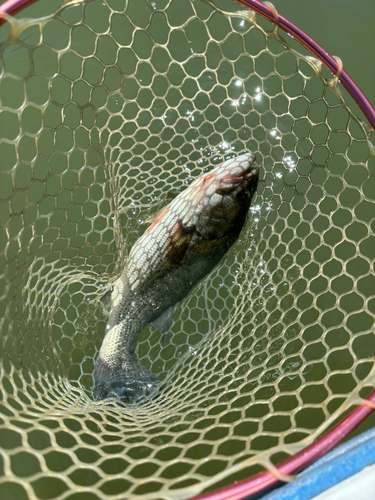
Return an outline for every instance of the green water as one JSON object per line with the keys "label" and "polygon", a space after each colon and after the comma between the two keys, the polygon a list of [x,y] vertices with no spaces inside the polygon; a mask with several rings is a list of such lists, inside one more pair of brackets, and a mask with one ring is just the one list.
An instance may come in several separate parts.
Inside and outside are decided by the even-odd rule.
{"label": "green water", "polygon": [[[316,0],[312,2],[305,0],[271,0],[279,13],[288,19],[304,31],[325,49],[331,55],[341,57],[344,68],[359,87],[373,106],[375,108],[375,32],[374,28],[375,10],[375,2],[371,0],[359,0],[355,2],[348,0]],[[375,426],[375,413],[373,413],[352,433],[350,438]]]}
{"label": "green water", "polygon": [[[290,357],[282,368],[291,375],[285,377],[280,386],[281,391],[298,391],[299,376],[293,376],[304,363],[309,363],[303,375],[306,381],[321,380],[324,367],[318,363],[314,365],[313,361],[321,357],[325,348],[321,340],[322,328],[308,328],[309,323],[315,322],[315,310],[310,306],[311,294],[303,294],[307,282],[316,278],[319,273],[317,263],[323,264],[329,257],[329,250],[323,246],[317,250],[316,232],[326,230],[324,217],[315,222],[313,234],[307,237],[311,226],[307,222],[313,219],[316,214],[314,203],[319,203],[326,174],[322,168],[316,168],[312,174],[314,185],[306,195],[308,186],[304,183],[312,165],[308,159],[311,143],[302,139],[309,134],[309,125],[304,117],[306,113],[306,103],[303,99],[294,101],[292,110],[295,117],[301,118],[292,126],[291,120],[287,113],[287,103],[283,96],[276,96],[280,91],[280,83],[269,80],[264,84],[268,96],[275,97],[272,101],[272,110],[284,115],[276,124],[283,131],[282,145],[285,149],[292,148],[299,137],[298,152],[302,158],[298,166],[298,171],[301,176],[298,186],[298,191],[302,196],[293,197],[294,193],[291,187],[295,181],[295,172],[285,172],[285,190],[279,179],[274,182],[271,177],[265,179],[264,200],[272,198],[272,210],[267,220],[276,230],[275,235],[270,235],[268,226],[262,228],[269,241],[268,270],[274,273],[268,290],[264,286],[265,296],[258,299],[255,289],[252,296],[252,310],[247,312],[249,317],[256,313],[260,323],[265,309],[273,310],[275,297],[272,291],[272,285],[277,286],[277,295],[284,298],[280,306],[288,310],[290,297],[287,292],[289,284],[293,284],[293,293],[300,293],[298,307],[307,310],[302,321],[307,327],[303,334],[303,339],[311,343],[311,348],[304,350],[304,360],[301,354],[301,339],[296,337],[299,332],[293,328],[294,310],[289,310],[285,321],[292,323],[285,333],[287,343],[284,354]],[[342,57],[345,68],[374,102],[375,98],[373,85],[374,77],[374,65],[369,62],[374,60],[374,37],[371,20],[372,2],[366,1],[356,2],[355,6],[348,2],[316,2],[312,5],[308,2],[279,0],[273,3],[281,13],[303,28],[329,51]],[[103,270],[99,265],[110,265],[113,257],[113,249],[110,245],[114,235],[109,232],[101,247],[96,246],[95,238],[106,225],[110,212],[109,204],[102,204],[100,208],[101,217],[97,219],[93,227],[86,220],[96,215],[97,206],[104,194],[103,188],[104,178],[99,168],[94,179],[89,168],[80,177],[80,189],[75,190],[74,199],[76,206],[64,213],[70,202],[70,193],[78,182],[78,177],[74,170],[80,170],[83,165],[83,157],[78,150],[73,162],[74,167],[64,179],[63,192],[57,196],[60,187],[57,175],[67,167],[63,162],[63,157],[55,156],[56,160],[51,161],[52,172],[56,177],[51,176],[46,186],[46,192],[51,206],[43,205],[44,215],[52,212],[54,198],[56,194],[58,208],[50,225],[63,228],[70,243],[70,248],[63,249],[66,253],[66,259],[73,252],[76,266],[86,258],[85,252],[90,245],[96,248],[99,255],[94,255],[87,262],[93,266],[98,265],[98,273]],[[97,311],[87,308],[80,309],[81,319],[75,323],[69,323],[63,333],[65,338],[61,339],[61,329],[55,327],[51,335],[70,379],[77,380],[80,373],[78,369],[83,360],[84,354],[93,355],[95,342],[100,345],[98,333],[91,330],[90,335],[97,335],[94,339],[85,334],[91,322],[100,323],[103,331],[104,319],[97,316]],[[243,334],[248,340],[247,344],[243,343],[241,357],[245,365],[248,360],[252,360],[254,365],[261,364],[267,355],[272,354],[267,372],[263,374],[264,387],[257,390],[255,397],[264,401],[272,398],[273,394],[269,384],[280,375],[275,367],[280,361],[283,343],[280,338],[279,320],[280,310],[276,310],[270,317],[271,325],[269,339],[265,335],[263,323],[254,333],[248,324]],[[167,362],[176,358],[177,344],[182,350],[192,348],[204,339],[205,332],[211,328],[205,316],[198,314],[198,308],[194,309],[196,297],[190,299],[189,306],[193,311],[190,322],[186,321],[189,331],[198,333],[187,340],[183,334],[173,340],[171,344],[162,351],[162,358],[165,354],[166,363],[160,361],[160,369],[168,373],[173,364]],[[261,157],[267,157],[273,144],[273,137],[266,141],[264,127],[269,130],[276,126],[274,115],[266,112],[267,98],[254,104],[255,109],[263,114],[261,124],[257,113],[248,113],[246,125],[253,130],[253,139],[249,141],[244,140],[243,144],[250,148],[256,147],[258,140],[261,145],[258,152]],[[219,327],[227,318],[229,312],[224,309],[232,307],[233,297],[225,297],[225,287],[223,287],[223,297],[215,292],[217,286],[225,284],[225,280],[230,280],[232,271],[237,271],[231,256],[222,278],[218,272],[210,284],[206,297],[210,302],[212,310],[219,311],[216,318],[213,314],[209,321],[216,320]],[[162,154],[168,155],[168,162],[163,165],[173,180],[173,187],[178,193],[189,174],[181,169],[175,173],[173,159],[174,152],[170,140],[171,130],[162,130],[156,122],[150,126],[153,137],[160,133],[161,143],[152,146],[160,148]],[[319,208],[322,214],[333,214],[336,209],[334,197],[340,190],[341,182],[339,177],[346,169],[338,154],[329,164],[329,172],[338,176],[329,184],[325,184],[325,188],[330,196],[320,204]],[[136,122],[134,118],[134,105],[130,102],[124,113],[128,121],[128,130],[124,127],[122,131],[125,135],[129,133],[121,160],[129,162],[132,167],[138,167],[136,154],[142,155],[144,145],[138,144],[139,150],[125,151],[133,146],[134,140],[132,136]],[[137,188],[147,195],[138,201],[140,206],[145,206],[158,196],[162,205],[167,201],[162,189],[156,184],[145,188],[143,184],[134,180],[133,191],[136,196]],[[228,142],[237,136],[231,130],[239,130],[242,124],[239,114],[231,118],[229,107],[223,106],[222,123],[215,125],[218,129],[221,125],[227,132]],[[155,332],[150,339],[146,340],[147,334],[143,333],[144,342],[143,349],[145,358],[149,352],[150,363],[159,356],[159,337]],[[72,305],[82,303],[81,290],[73,285],[69,292],[61,295],[61,312]],[[33,18],[49,14],[59,2],[50,1],[33,5],[24,14]],[[141,234],[145,225],[143,219],[140,223],[136,209],[131,220],[121,220],[132,233],[129,239],[130,244]],[[339,370],[349,368],[352,361],[350,351],[343,349],[340,357],[331,356],[328,361],[330,368]],[[83,56],[89,54],[92,49],[92,40],[88,32],[77,31],[77,52]],[[33,102],[42,103],[46,95],[45,80],[41,79],[30,83]],[[50,105],[45,116],[45,122],[52,130],[60,124],[61,115],[58,106]],[[23,125],[30,134],[37,132],[41,117],[33,108],[32,115],[23,117]],[[66,99],[67,86],[64,78],[57,78],[54,83],[53,96],[56,101]],[[320,411],[305,411],[303,425],[313,428],[324,419]],[[304,401],[311,403],[318,403],[326,398],[325,388],[321,385],[315,390],[303,396]],[[235,409],[236,406],[246,407],[248,394],[243,401],[233,400],[234,411],[223,416],[224,424],[240,420],[240,412]],[[85,79],[94,86],[100,77],[101,66],[93,64],[86,67]],[[302,87],[301,77],[285,83],[285,90],[292,96],[298,96]],[[88,87],[83,85],[76,85],[74,98],[78,104],[84,105],[88,98]],[[290,263],[290,256],[285,250],[289,243],[290,254],[297,255],[296,260],[303,272],[303,279],[297,281]],[[338,335],[327,336],[326,342],[331,348],[346,344],[345,332],[338,332]],[[123,95],[130,100],[134,98],[138,90],[135,79],[129,79],[123,89]],[[283,149],[275,147],[273,151],[273,158],[277,164],[274,169],[277,178],[283,174],[284,170],[280,164],[283,156]],[[65,120],[73,131],[79,120],[76,108],[72,105],[66,112]],[[201,137],[195,137],[199,141],[197,149],[203,149],[210,146],[204,135],[210,135],[212,128],[209,122],[201,129]],[[319,167],[324,165],[327,149],[322,146],[313,149],[313,161]],[[258,74],[266,74],[272,67],[272,61],[266,56],[257,60],[256,67]],[[90,471],[81,470],[81,476],[74,479],[76,484],[89,485],[97,480]],[[326,135],[325,125],[321,124],[315,128],[312,134],[315,144],[324,144]],[[291,411],[298,405],[298,400],[291,396],[288,401],[280,399],[276,410]],[[44,76],[51,76],[55,68],[45,65],[47,53],[37,58],[36,63]],[[45,234],[44,218],[35,223],[36,233],[43,235],[44,241],[54,241],[55,233]],[[80,381],[84,387],[90,388],[93,364],[91,361],[83,367],[85,375]],[[72,133],[59,137],[57,148],[61,151],[69,150],[72,139]],[[61,66],[68,76],[74,78],[79,76],[68,74],[80,67],[73,57]],[[334,220],[336,227],[344,227],[350,210],[337,211]],[[321,90],[321,81],[313,78],[307,86],[307,92],[311,95],[318,95]],[[46,177],[46,165],[41,161],[34,166],[34,176],[41,181]],[[339,108],[337,117],[333,111],[329,120],[336,121],[338,129],[343,120],[347,120],[347,112]],[[350,198],[357,196],[358,192],[353,188],[341,195],[341,201],[346,207],[350,207]],[[333,296],[329,293],[320,296],[318,305],[323,310],[330,307]],[[233,44],[226,44],[223,50],[229,58],[241,48],[234,39]],[[51,460],[48,466],[53,470],[67,468],[60,456]],[[223,455],[229,455],[240,449],[241,442],[229,442],[229,450],[224,448],[220,450]],[[10,123],[2,131],[3,137],[12,137],[17,131],[17,124]],[[208,462],[204,473],[210,476],[220,469],[217,461]],[[330,146],[339,150],[345,146],[346,137],[334,137]],[[20,190],[18,198],[14,200],[13,209],[15,213],[21,213],[24,201]],[[41,195],[38,189],[43,183],[39,184],[29,196],[30,205],[37,204]],[[193,458],[203,458],[210,452],[198,446],[190,452]],[[251,245],[243,240],[236,248],[241,260]],[[337,251],[337,257],[344,257],[352,251],[352,244],[344,244]],[[147,85],[151,76],[145,66],[136,76]],[[161,77],[156,83],[153,90],[164,95],[166,80]],[[95,107],[100,107],[105,97],[99,92],[93,95],[91,102]],[[274,431],[283,430],[283,422],[270,419],[267,425]],[[43,153],[48,157],[52,149],[47,137],[40,140],[40,144],[44,149]],[[277,442],[276,437],[273,442],[264,439],[259,443],[253,442],[254,449],[262,449]],[[57,445],[70,447],[69,434],[62,432]],[[146,89],[139,98],[139,105],[147,108],[150,97]],[[325,290],[324,278],[320,282],[317,278],[311,290],[316,293]],[[82,118],[84,124],[89,128],[94,124],[89,108]],[[115,486],[108,485],[105,493],[114,494],[125,489],[125,485]],[[298,212],[303,205],[300,199],[306,196],[310,204],[300,213],[305,222],[300,224]],[[110,42],[103,39],[103,52],[98,54],[105,59],[106,55],[111,52]],[[176,140],[176,150],[180,146],[179,142],[185,132],[184,123],[180,123]],[[245,266],[238,280],[243,284],[251,275],[251,271]],[[322,316],[322,326],[327,328],[336,320],[327,314]],[[289,283],[281,280],[277,262],[288,272]],[[261,84],[261,80],[255,75],[249,82],[249,94],[256,86]],[[244,431],[239,423],[235,432],[239,435],[249,435],[254,431],[248,426]],[[134,473],[134,477],[142,477],[154,473],[150,467]],[[207,114],[207,122],[215,120],[219,109],[213,107]],[[193,89],[194,81],[190,80],[188,85],[183,89],[184,97],[188,98]],[[318,104],[309,111],[309,118],[321,115],[322,111]],[[130,57],[124,59],[124,73],[132,71],[132,61]],[[238,352],[239,335],[231,343],[230,347],[233,355]],[[180,74],[177,70],[169,75],[170,81],[178,85]],[[108,106],[112,112],[116,112],[122,104],[114,99]],[[16,235],[21,222],[21,214],[14,218],[13,230]],[[332,246],[335,242],[336,233],[332,231],[327,234],[327,244]],[[39,493],[42,499],[48,490],[48,484],[41,481]],[[34,221],[33,206],[28,206],[23,215]],[[139,39],[139,45],[145,52],[146,58],[149,50],[146,39]],[[20,188],[24,187],[21,182],[26,182],[31,173],[24,169],[25,178],[16,179]],[[27,143],[21,149],[21,156],[27,162],[29,151]],[[83,135],[76,138],[83,150],[86,146],[88,139]],[[96,452],[92,451],[90,456],[82,457],[82,461],[93,462],[96,458]],[[349,313],[352,306],[358,309],[358,304],[343,303],[342,308]],[[13,93],[14,103],[20,98],[21,92],[15,85]],[[250,407],[246,416],[259,417],[255,407]],[[235,393],[229,392],[221,397],[223,401],[230,402]],[[354,162],[363,160],[363,155],[352,150]],[[80,220],[79,234],[71,233],[71,227]],[[297,240],[306,237],[306,244],[303,251],[299,248]],[[350,229],[355,232],[354,241],[363,229],[363,223],[356,228]],[[285,208],[290,200],[294,212],[290,218]],[[14,472],[19,475],[23,475],[19,472],[22,455],[14,466]],[[109,81],[116,85],[118,73],[114,72],[110,76]],[[90,19],[100,31],[101,20],[99,15],[97,19]],[[71,314],[73,322],[77,313],[74,307],[70,307],[67,314]],[[155,35],[163,43],[163,30],[158,31],[156,26]],[[346,177],[355,187],[357,178],[350,178],[351,173],[345,172]],[[147,127],[148,121],[146,113],[138,124]],[[287,232],[296,229],[298,237],[290,243],[292,236]],[[220,103],[221,96],[219,88],[217,93],[213,92],[212,97]],[[340,272],[334,269],[328,272],[325,268],[325,274],[333,277]],[[173,94],[168,94],[167,104],[174,107]],[[164,64],[162,51],[158,62],[154,60],[154,64],[160,63],[161,72]],[[194,40],[195,46],[199,50],[201,37],[197,35]],[[88,235],[88,246],[83,245],[81,235]],[[225,71],[219,72],[218,78],[224,82],[226,75]],[[51,44],[53,42],[53,31],[45,35]],[[337,280],[337,293],[346,285]],[[236,99],[236,88],[230,88],[231,98]],[[155,163],[155,179],[160,173],[160,167]],[[340,388],[333,384],[331,388],[333,392],[340,393]],[[142,22],[142,13],[140,9],[134,14]],[[256,53],[257,46],[249,46],[247,51]],[[199,419],[199,411],[186,418]],[[111,130],[116,130],[117,125],[115,119],[111,125]],[[103,467],[104,472],[111,473],[115,469]],[[174,124],[173,112],[166,117]],[[78,348],[86,342],[87,352]],[[29,462],[29,474],[33,473],[33,464]],[[153,163],[153,157],[149,156],[147,167]],[[166,473],[172,478],[176,472],[172,470]],[[204,102],[196,101],[195,105],[204,107]],[[94,154],[91,165],[95,166],[97,159]],[[314,253],[315,266],[309,264]],[[13,257],[18,249],[11,249],[12,253],[9,258]],[[232,369],[230,363],[225,369],[229,373]],[[204,83],[210,88],[210,77]],[[181,443],[185,436],[181,427]],[[268,173],[274,167],[268,163]],[[55,241],[55,245],[58,250],[58,245],[64,242]],[[188,112],[188,105],[185,100],[181,107],[186,106]],[[190,139],[188,130],[186,137],[188,143]],[[12,100],[7,89],[7,99]],[[190,134],[197,133],[197,129],[193,129]],[[139,143],[147,139],[143,135]],[[283,226],[286,220],[290,228]],[[240,64],[235,70],[242,71]],[[225,1],[227,8],[233,6]],[[287,65],[287,56],[282,61]],[[236,148],[241,149],[241,140]],[[107,252],[109,261],[104,261]],[[119,460],[113,467],[121,465]],[[183,44],[183,40],[176,40],[177,47],[177,42]],[[30,40],[35,35],[30,32]],[[121,39],[121,43],[126,43],[126,39]],[[8,189],[3,184],[0,189]],[[364,249],[368,254],[372,249]],[[221,462],[220,467],[225,466],[225,462]],[[192,151],[187,149],[186,156]],[[165,109],[155,111],[163,113]],[[83,216],[79,210],[83,207]],[[197,119],[202,119],[198,112]],[[99,125],[102,117],[98,116]],[[289,161],[296,161],[296,156]],[[57,493],[60,486],[55,486]],[[349,229],[348,238],[352,236]],[[73,297],[71,305],[69,296]],[[359,10],[360,5],[365,12]],[[64,41],[64,33],[60,35]],[[91,185],[90,190],[84,188]],[[167,459],[173,458],[167,454]],[[335,7],[340,13],[336,14]],[[86,202],[88,198],[92,203]],[[223,355],[225,363],[227,358]],[[96,137],[91,137],[92,142]],[[130,170],[127,175],[132,175]],[[164,138],[167,144],[163,144]]]}

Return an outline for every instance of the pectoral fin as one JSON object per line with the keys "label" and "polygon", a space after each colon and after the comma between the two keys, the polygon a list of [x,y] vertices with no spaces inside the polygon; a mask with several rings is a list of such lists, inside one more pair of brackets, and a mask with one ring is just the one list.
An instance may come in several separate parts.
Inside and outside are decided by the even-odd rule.
{"label": "pectoral fin", "polygon": [[178,220],[172,232],[169,243],[166,250],[166,257],[168,261],[171,265],[176,265],[180,263],[184,256],[189,246],[191,240],[196,230],[194,226],[184,226],[181,220]]}
{"label": "pectoral fin", "polygon": [[108,290],[103,296],[98,299],[98,304],[103,314],[107,316],[110,312],[111,306],[111,298],[112,290]]}
{"label": "pectoral fin", "polygon": [[168,332],[173,322],[173,318],[175,310],[176,310],[180,303],[178,302],[163,312],[158,318],[150,323],[162,334],[163,338],[162,337],[163,342],[169,341]]}

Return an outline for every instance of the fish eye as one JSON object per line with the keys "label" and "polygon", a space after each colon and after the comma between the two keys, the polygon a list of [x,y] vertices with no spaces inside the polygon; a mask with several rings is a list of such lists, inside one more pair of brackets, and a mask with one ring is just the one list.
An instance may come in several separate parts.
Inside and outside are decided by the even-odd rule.
{"label": "fish eye", "polygon": [[243,202],[248,200],[248,193],[245,191],[240,191],[236,194],[236,198],[239,202]]}

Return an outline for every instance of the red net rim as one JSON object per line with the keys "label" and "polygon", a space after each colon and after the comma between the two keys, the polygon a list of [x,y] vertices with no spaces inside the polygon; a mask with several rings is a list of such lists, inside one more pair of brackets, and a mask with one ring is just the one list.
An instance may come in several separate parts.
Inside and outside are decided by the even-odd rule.
{"label": "red net rim", "polygon": [[[368,120],[371,126],[375,129],[375,110],[366,97],[346,71],[342,69],[337,61],[316,42],[303,31],[283,16],[278,14],[275,20],[275,12],[269,7],[258,0],[232,0],[237,3],[255,12],[267,20],[272,22],[276,21],[279,27],[295,39],[314,56],[319,59],[330,72],[335,75],[357,104]],[[375,403],[375,388],[366,399],[363,405],[357,407],[331,429],[310,445],[296,454],[281,462],[276,466],[278,473],[285,475],[292,475],[301,471],[330,451],[345,438],[373,412]],[[279,478],[267,471],[263,471],[248,478],[217,490],[196,496],[190,500],[242,500],[273,487],[279,483]],[[39,0],[8,0],[0,6],[0,27],[6,20],[1,18],[2,13],[14,15]]]}

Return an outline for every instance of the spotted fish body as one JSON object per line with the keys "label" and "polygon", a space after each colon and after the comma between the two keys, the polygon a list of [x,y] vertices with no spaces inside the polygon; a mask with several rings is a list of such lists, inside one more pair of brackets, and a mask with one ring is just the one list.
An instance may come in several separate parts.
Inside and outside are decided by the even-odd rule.
{"label": "spotted fish body", "polygon": [[133,401],[143,396],[151,394],[159,383],[158,378],[143,366],[137,358],[134,351],[137,337],[145,325],[152,322],[156,325],[170,323],[176,306],[200,280],[204,278],[219,262],[238,237],[246,219],[251,200],[256,190],[258,178],[258,168],[253,165],[255,158],[254,153],[247,153],[226,161],[207,174],[203,174],[159,213],[150,226],[134,245],[119,279],[115,282],[111,297],[111,310],[106,329],[106,333],[94,370],[95,387],[94,392],[95,401],[115,395],[127,401]]}

